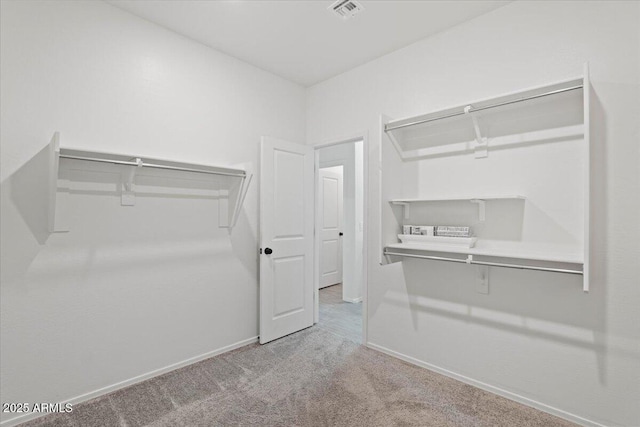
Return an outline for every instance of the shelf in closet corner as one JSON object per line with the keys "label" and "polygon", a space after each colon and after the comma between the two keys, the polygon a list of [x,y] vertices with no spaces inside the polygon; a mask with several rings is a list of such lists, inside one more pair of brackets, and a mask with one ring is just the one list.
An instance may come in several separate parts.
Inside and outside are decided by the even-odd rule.
{"label": "shelf in closet corner", "polygon": [[389,200],[390,205],[403,206],[404,210],[404,218],[409,220],[410,214],[410,205],[418,203],[441,202],[454,202],[463,201],[475,203],[478,205],[478,218],[481,222],[485,220],[485,203],[489,201],[504,200],[523,200],[527,199],[521,195],[479,195],[477,196],[438,196],[423,198],[393,199]]}
{"label": "shelf in closet corner", "polygon": [[468,248],[461,246],[437,244],[438,243],[397,243],[387,245],[386,249],[405,251],[437,252],[441,253],[458,254],[488,257],[514,259],[583,265],[584,261],[584,257],[581,248],[575,247],[535,243],[507,242],[478,239],[474,248]]}
{"label": "shelf in closet corner", "polygon": [[[585,88],[589,86],[587,76],[580,76],[571,79],[553,82],[543,85],[462,104],[420,115],[396,120],[386,119],[381,130],[390,138],[402,160],[411,160],[432,157],[466,154],[476,152],[476,158],[487,157],[486,149],[493,150],[548,141],[583,138],[588,129],[585,125],[584,118],[578,108],[583,107]],[[480,149],[485,151],[482,155],[476,150]],[[513,129],[513,124],[517,124],[517,130]],[[568,110],[576,114],[567,114]]]}
{"label": "shelf in closet corner", "polygon": [[[590,130],[591,88],[588,63],[582,75],[461,104],[401,119],[394,119],[382,114],[380,118],[380,133],[383,144],[387,141],[395,149],[397,156],[390,153],[384,157],[390,159],[381,169],[381,178],[404,172],[404,162],[433,161],[445,165],[438,159],[456,157],[464,160],[445,170],[444,174],[472,174],[467,159],[474,158],[486,163],[478,168],[488,168],[485,158],[497,164],[509,161],[512,152],[515,160],[528,167],[528,159],[522,150],[538,150],[542,144],[563,144],[555,149],[575,147],[576,153],[565,153],[574,166],[583,161],[582,176],[584,183],[583,206],[588,208],[590,193]],[[584,209],[584,215],[575,215],[576,237],[580,234],[577,229],[582,221],[583,237],[574,243],[564,243],[561,237],[546,236],[556,243],[478,239],[474,248],[428,243],[398,243],[394,240],[384,241],[380,264],[400,262],[407,258],[471,264],[480,266],[535,270],[582,275],[582,291],[589,292],[589,269],[590,228],[589,209]],[[502,218],[494,216],[510,212],[520,213],[530,199],[536,207],[542,198],[538,192],[526,195],[492,195],[472,194],[477,191],[500,191],[485,180],[487,173],[478,173],[467,185],[454,187],[458,192],[442,196],[444,189],[432,186],[427,188],[440,194],[419,194],[430,190],[419,184],[414,198],[391,198],[394,194],[402,194],[402,188],[392,188],[381,193],[383,204],[394,210],[383,209],[382,235],[392,237],[403,224],[421,222],[431,209],[436,217],[444,215],[444,206],[453,211],[464,207],[465,202],[476,204],[478,211],[477,222],[484,222],[486,215],[493,215],[494,224]],[[535,229],[542,224],[530,216],[522,216],[523,227]],[[442,173],[425,173],[425,182],[433,183],[442,177]],[[577,211],[574,198],[565,198],[568,211]],[[549,191],[554,192],[554,180],[548,179]],[[542,233],[530,234],[532,238],[543,238]],[[532,164],[533,177],[539,168]],[[485,229],[487,237],[495,234]],[[469,209],[465,208],[466,224]]]}

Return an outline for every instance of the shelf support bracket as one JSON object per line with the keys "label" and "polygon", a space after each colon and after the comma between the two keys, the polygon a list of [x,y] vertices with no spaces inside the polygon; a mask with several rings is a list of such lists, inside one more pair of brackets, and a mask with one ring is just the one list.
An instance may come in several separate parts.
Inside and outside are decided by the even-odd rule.
{"label": "shelf support bracket", "polygon": [[469,115],[472,121],[474,129],[475,135],[475,147],[474,145],[475,158],[486,158],[488,155],[488,143],[487,138],[482,137],[479,126],[477,118],[472,114],[472,105],[467,105],[464,109],[465,114]]}
{"label": "shelf support bracket", "polygon": [[135,158],[134,161],[136,163],[136,167],[129,167],[123,179],[123,188],[121,196],[121,206],[135,206],[135,194],[133,188],[135,177],[138,170],[143,166],[143,162],[141,158]]}
{"label": "shelf support bracket", "polygon": [[404,219],[406,220],[410,219],[411,209],[410,203],[409,205],[408,203],[403,205],[403,209]]}
{"label": "shelf support bracket", "polygon": [[484,222],[486,217],[486,204],[485,200],[479,199],[473,199],[469,201],[472,203],[476,203],[478,206],[478,219],[480,222]]}
{"label": "shelf support bracket", "polygon": [[477,265],[477,276],[476,291],[481,294],[489,294],[489,267],[484,265]]}
{"label": "shelf support bracket", "polygon": [[402,206],[403,210],[403,219],[407,220],[410,219],[410,214],[411,210],[410,207],[410,203],[398,202],[394,202],[393,204]]}
{"label": "shelf support bracket", "polygon": [[235,208],[229,228],[231,230],[235,225],[237,221],[246,196],[253,176],[253,174],[247,174],[242,180],[240,191],[238,197]]}

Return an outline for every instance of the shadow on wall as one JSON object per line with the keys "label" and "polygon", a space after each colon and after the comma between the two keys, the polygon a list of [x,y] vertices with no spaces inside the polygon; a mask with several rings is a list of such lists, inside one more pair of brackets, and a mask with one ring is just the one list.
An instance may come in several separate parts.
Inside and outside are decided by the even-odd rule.
{"label": "shadow on wall", "polygon": [[[606,190],[607,186],[606,117],[601,102],[591,88],[591,145],[590,149],[591,165],[590,220],[591,243],[590,260],[590,293],[582,293],[582,276],[544,272],[527,271],[492,267],[490,274],[490,295],[476,293],[476,267],[435,261],[404,259],[401,265],[408,297],[386,291],[380,302],[409,308],[414,331],[434,328],[434,322],[424,322],[424,313],[437,317],[453,319],[471,325],[500,330],[538,340],[550,341],[592,352],[598,363],[598,377],[601,384],[607,384],[606,359],[611,353],[628,358],[638,358],[638,354],[625,347],[611,348],[607,340],[607,263],[606,259],[607,205]],[[536,208],[535,214],[545,220],[543,212]],[[369,307],[372,316],[378,307]],[[513,236],[517,239],[518,230],[512,230]],[[382,268],[397,268],[392,263]],[[559,226],[552,224],[554,233]],[[400,211],[393,213],[398,217]]]}
{"label": "shadow on wall", "polygon": [[[244,267],[250,276],[256,278],[256,291],[259,296],[259,283],[260,279],[259,268],[260,263],[259,254],[259,243],[257,233],[252,227],[246,210],[244,208],[239,215],[236,225],[230,233],[232,250],[236,258]],[[245,307],[248,312],[259,313],[259,298],[256,298],[254,307]],[[255,325],[257,331],[259,328],[259,319]]]}
{"label": "shadow on wall", "polygon": [[10,188],[11,199],[20,213],[25,223],[30,230],[33,236],[40,245],[44,244],[49,236],[48,221],[48,212],[46,206],[49,197],[48,190],[48,174],[50,158],[49,157],[49,148],[46,146],[6,180]]}
{"label": "shadow on wall", "polygon": [[607,246],[608,202],[607,193],[608,179],[607,126],[606,114],[601,102],[594,90],[590,85],[590,136],[591,140],[590,151],[590,204],[589,208],[590,218],[589,228],[590,232],[590,251],[589,255],[590,269],[590,291],[589,296],[597,302],[595,310],[587,315],[593,318],[593,340],[602,348],[602,352],[598,358],[599,366],[599,379],[602,384],[606,384],[606,355],[610,351],[607,339],[606,311],[607,305],[607,292],[609,281],[607,274],[608,268],[606,256],[609,251]]}
{"label": "shadow on wall", "polygon": [[1,197],[0,208],[0,228],[1,242],[0,275],[2,282],[18,279],[25,273],[38,253],[41,246],[45,244],[49,236],[49,219],[47,206],[49,196],[48,191],[49,147],[47,145],[13,174],[3,181],[0,186]]}
{"label": "shadow on wall", "polygon": [[[248,162],[233,166],[246,170],[247,174],[252,174],[247,191],[244,198],[241,202],[241,209],[238,215],[237,220],[233,228],[229,230],[229,236],[232,250],[235,257],[235,261],[240,262],[248,276],[255,279],[256,294],[259,295],[259,262],[258,207],[258,183],[256,162]],[[245,307],[248,312],[259,313],[259,298],[255,298],[254,307]],[[259,321],[256,317],[255,331],[259,330]]]}
{"label": "shadow on wall", "polygon": [[[127,175],[128,166],[61,159],[58,186],[58,204],[60,205],[62,192],[75,199],[65,198],[63,204],[77,206],[76,198],[84,207],[84,200],[94,200],[78,214],[68,207],[57,211],[57,216],[73,217],[77,233],[82,234],[82,227],[95,228],[88,232],[106,251],[111,243],[134,239],[130,248],[132,253],[147,240],[165,238],[176,243],[201,240],[204,235],[220,235],[226,222],[230,220],[231,214],[227,216],[226,201],[221,205],[223,199],[234,197],[235,182],[233,178],[174,171],[154,170],[138,172],[135,182],[135,195],[140,206],[119,206],[122,189],[122,177]],[[3,283],[22,279],[51,236],[50,189],[51,150],[48,144],[1,184],[1,279]],[[244,229],[233,240],[237,246],[257,241],[255,234],[249,225],[243,209],[237,223]],[[258,275],[254,251],[244,247],[233,251],[252,274]],[[82,246],[92,243],[77,235],[64,240]],[[189,215],[198,215],[208,220],[190,222],[190,226],[184,227]],[[182,258],[179,253],[163,254],[159,259],[175,257]],[[102,210],[89,206],[103,204]],[[186,252],[198,251],[194,246]],[[175,201],[162,204],[167,198]],[[52,272],[61,269],[52,265]],[[253,256],[251,260],[245,259],[246,255]],[[185,257],[197,255],[185,253]]]}

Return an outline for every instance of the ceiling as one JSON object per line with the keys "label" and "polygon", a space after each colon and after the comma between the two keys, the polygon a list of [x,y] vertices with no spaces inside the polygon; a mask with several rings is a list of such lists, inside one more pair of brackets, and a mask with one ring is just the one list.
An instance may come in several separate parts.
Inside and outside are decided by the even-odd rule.
{"label": "ceiling", "polygon": [[327,9],[335,0],[293,1],[273,1],[265,0],[243,1],[161,0],[106,0],[111,4],[213,48],[304,86],[309,86],[332,77],[388,53],[507,4],[510,1],[484,0],[460,1],[388,1],[358,0],[365,9],[351,19],[343,20]]}

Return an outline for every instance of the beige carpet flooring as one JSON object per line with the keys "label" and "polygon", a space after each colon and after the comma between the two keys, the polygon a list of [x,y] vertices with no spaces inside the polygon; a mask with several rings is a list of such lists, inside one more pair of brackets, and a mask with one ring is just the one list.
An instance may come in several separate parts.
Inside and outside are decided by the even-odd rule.
{"label": "beige carpet flooring", "polygon": [[574,425],[566,421],[369,349],[359,344],[360,336],[341,334],[341,327],[334,334],[330,328],[319,325],[262,346],[255,344],[212,358],[76,406],[71,414],[52,415],[24,424],[30,426],[231,426],[245,425],[266,426],[462,426],[549,427]]}
{"label": "beige carpet flooring", "polygon": [[342,295],[343,287],[341,283],[333,286],[326,287],[320,290],[319,319],[318,327],[325,330],[358,343],[362,343],[362,303],[353,303],[343,302]]}

